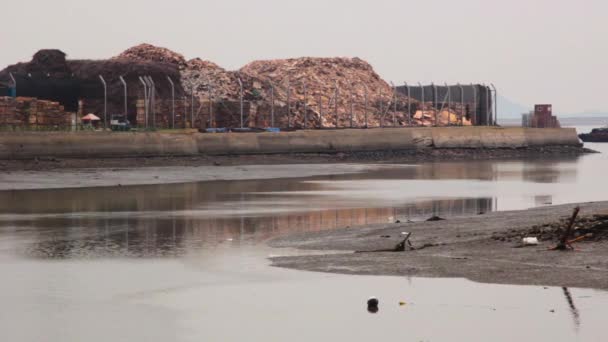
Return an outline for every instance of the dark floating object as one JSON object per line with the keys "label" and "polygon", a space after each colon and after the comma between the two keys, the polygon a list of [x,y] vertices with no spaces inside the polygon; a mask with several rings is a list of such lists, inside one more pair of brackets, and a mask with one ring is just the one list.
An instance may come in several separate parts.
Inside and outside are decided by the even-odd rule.
{"label": "dark floating object", "polygon": [[370,297],[367,302],[367,308],[368,312],[373,313],[377,313],[379,310],[379,306],[378,308],[379,302],[379,300],[375,297]]}
{"label": "dark floating object", "polygon": [[445,219],[435,215],[433,215],[433,216],[426,220],[427,221],[440,221],[445,220]]}
{"label": "dark floating object", "polygon": [[596,128],[591,131],[591,133],[581,134],[579,134],[579,138],[584,142],[608,142],[608,127],[605,127],[601,128]]}

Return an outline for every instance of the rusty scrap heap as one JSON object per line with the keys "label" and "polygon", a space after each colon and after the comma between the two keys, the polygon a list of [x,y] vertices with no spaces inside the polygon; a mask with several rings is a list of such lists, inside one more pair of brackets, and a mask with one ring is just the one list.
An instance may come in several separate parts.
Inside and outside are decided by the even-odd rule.
{"label": "rusty scrap heap", "polygon": [[[126,79],[128,92],[127,105],[130,120],[140,126],[150,122],[141,122],[144,110],[155,117],[152,122],[164,125],[171,123],[178,127],[237,127],[241,125],[248,127],[281,127],[304,128],[428,125],[436,123],[437,110],[427,103],[422,106],[420,102],[396,91],[374,71],[370,64],[358,58],[305,58],[254,61],[235,71],[228,71],[212,62],[197,58],[188,60],[182,55],[168,49],[141,43],[108,60],[96,61],[81,61],[65,60],[65,55],[58,50],[47,53],[31,62],[12,66],[0,72],[0,79],[6,78],[9,71],[19,76],[20,94],[59,102],[73,111],[81,99],[87,112],[101,114],[104,98],[98,75],[103,75],[108,82],[108,113],[120,113],[124,111],[124,98],[120,75]],[[144,89],[139,76],[151,76],[155,84],[154,108],[149,108],[152,102],[144,104]],[[50,88],[60,80],[48,70],[65,69],[62,75],[64,84],[62,98],[41,90]],[[455,108],[447,108],[440,115],[438,124],[457,123]],[[172,93],[167,77],[176,82],[176,102],[172,102]],[[35,68],[42,76],[28,77],[28,68]]]}
{"label": "rusty scrap heap", "polygon": [[166,63],[178,66],[180,69],[186,67],[186,61],[183,55],[162,47],[157,47],[150,44],[140,44],[126,50],[117,56],[116,56],[111,59],[118,60],[147,61],[151,62]]}
{"label": "rusty scrap heap", "polygon": [[[181,75],[181,84],[186,92],[193,92],[196,99],[195,110],[197,117],[208,116],[211,110],[207,109],[209,101],[223,104],[235,110],[227,111],[217,108],[221,113],[215,113],[215,120],[229,126],[239,126],[239,107],[234,105],[241,100],[239,79],[243,85],[243,99],[246,103],[245,126],[272,125],[271,114],[275,114],[275,125],[283,127],[335,127],[338,120],[338,127],[349,127],[352,123],[354,127],[393,125],[393,112],[396,125],[406,125],[412,120],[412,124],[422,124],[422,120],[411,119],[406,116],[406,96],[399,94],[395,94],[391,86],[379,77],[370,64],[358,58],[305,58],[259,61],[252,62],[237,71],[228,71],[212,62],[196,58],[188,61],[181,55],[164,48],[159,48],[145,43],[127,50],[115,58],[172,63],[179,68]],[[200,119],[199,124],[210,125],[209,117]],[[413,100],[409,105],[416,109],[416,104]]]}
{"label": "rusty scrap heap", "polygon": [[[349,127],[352,121],[353,127],[388,125],[393,125],[393,113],[395,113],[395,124],[400,125],[406,124],[408,120],[403,111],[404,96],[394,93],[392,87],[379,77],[370,64],[358,58],[306,58],[259,61],[254,61],[241,68],[239,72],[275,85],[275,104],[282,108],[287,106],[289,100],[289,111],[293,126],[302,127],[306,123],[308,127]],[[401,102],[395,112],[394,108],[396,95]],[[290,120],[289,116],[281,120]]]}

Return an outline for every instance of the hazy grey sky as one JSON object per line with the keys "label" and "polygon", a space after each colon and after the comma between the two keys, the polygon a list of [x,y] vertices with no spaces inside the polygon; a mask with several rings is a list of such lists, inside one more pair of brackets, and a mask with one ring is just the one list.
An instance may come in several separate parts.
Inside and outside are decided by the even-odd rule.
{"label": "hazy grey sky", "polygon": [[69,58],[104,58],[114,56],[130,46],[143,42],[164,46],[183,54],[188,58],[198,57],[211,60],[228,69],[236,69],[252,60],[307,56],[357,56],[369,61],[383,78],[395,81],[448,83],[493,82],[502,94],[521,104],[553,103],[555,112],[608,111],[608,67],[608,0],[506,0],[502,1],[482,0],[400,0],[349,0],[233,0],[211,1],[177,0],[149,1],[139,0],[1,0],[3,26],[0,32],[0,69],[17,61],[27,61],[40,48],[58,48],[67,53]]}

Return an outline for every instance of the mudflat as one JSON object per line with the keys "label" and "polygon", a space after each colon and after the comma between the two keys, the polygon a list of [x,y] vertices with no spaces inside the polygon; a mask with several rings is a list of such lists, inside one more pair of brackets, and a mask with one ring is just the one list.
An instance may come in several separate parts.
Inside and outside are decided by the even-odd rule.
{"label": "mudflat", "polygon": [[259,154],[208,155],[188,156],[175,156],[102,158],[98,157],[80,158],[63,158],[49,157],[14,159],[0,159],[0,172],[15,171],[37,171],[75,169],[106,168],[130,168],[162,166],[180,166],[261,165],[327,163],[416,163],[436,161],[464,160],[488,160],[537,158],[550,159],[555,158],[574,157],[597,152],[581,146],[547,146],[545,147],[508,148],[476,148],[472,149],[454,148],[431,148],[425,149],[322,153]]}
{"label": "mudflat", "polygon": [[[590,202],[536,208],[525,210],[485,213],[473,216],[431,222],[399,223],[353,227],[329,231],[291,235],[272,240],[268,243],[274,247],[288,247],[321,251],[317,255],[295,256],[270,258],[274,266],[313,271],[352,274],[433,277],[461,277],[480,282],[492,283],[608,289],[608,240],[593,238],[574,243],[575,251],[558,251],[548,250],[557,243],[552,240],[541,240],[539,245],[521,247],[520,242],[522,237],[567,220],[575,206],[580,206],[579,220],[585,220],[601,213],[608,213],[608,202]],[[410,241],[415,249],[401,252],[380,251],[391,249],[404,238],[403,232],[411,233]]]}

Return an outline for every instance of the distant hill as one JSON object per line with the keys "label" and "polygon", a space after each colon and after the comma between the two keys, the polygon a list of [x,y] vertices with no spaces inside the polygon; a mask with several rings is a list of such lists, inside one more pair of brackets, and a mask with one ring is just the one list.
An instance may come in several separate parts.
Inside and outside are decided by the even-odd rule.
{"label": "distant hill", "polygon": [[526,106],[515,102],[499,94],[497,100],[497,104],[498,108],[499,118],[521,118],[521,113],[526,113],[533,109],[533,106]]}
{"label": "distant hill", "polygon": [[558,118],[603,118],[608,117],[608,112],[595,112],[587,111],[585,112],[577,113],[573,113],[557,114]]}

